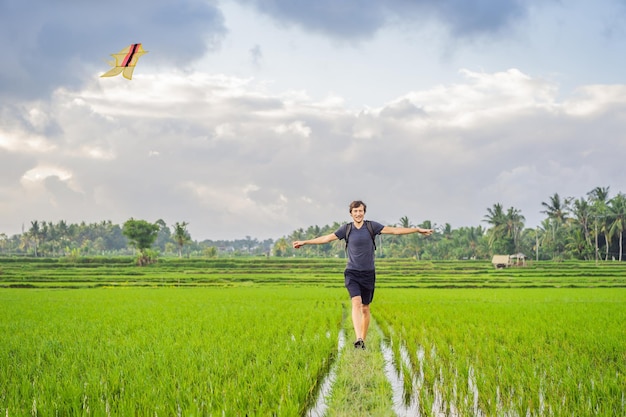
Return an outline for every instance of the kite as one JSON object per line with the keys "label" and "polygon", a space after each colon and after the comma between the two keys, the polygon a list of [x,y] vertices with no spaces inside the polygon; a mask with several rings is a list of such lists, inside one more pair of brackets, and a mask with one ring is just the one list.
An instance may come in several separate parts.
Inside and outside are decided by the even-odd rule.
{"label": "kite", "polygon": [[126,79],[131,80],[134,69],[139,57],[148,52],[144,50],[141,43],[132,44],[119,52],[111,55],[116,60],[108,62],[113,68],[100,76],[102,77],[110,77],[122,74]]}

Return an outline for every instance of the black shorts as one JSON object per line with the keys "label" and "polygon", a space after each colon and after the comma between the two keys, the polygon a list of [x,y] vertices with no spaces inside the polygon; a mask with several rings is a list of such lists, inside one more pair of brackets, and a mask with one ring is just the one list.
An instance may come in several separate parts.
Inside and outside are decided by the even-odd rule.
{"label": "black shorts", "polygon": [[376,276],[374,271],[360,271],[351,269],[347,269],[344,271],[345,285],[349,293],[351,298],[357,296],[361,296],[363,305],[368,305],[372,302],[374,294]]}

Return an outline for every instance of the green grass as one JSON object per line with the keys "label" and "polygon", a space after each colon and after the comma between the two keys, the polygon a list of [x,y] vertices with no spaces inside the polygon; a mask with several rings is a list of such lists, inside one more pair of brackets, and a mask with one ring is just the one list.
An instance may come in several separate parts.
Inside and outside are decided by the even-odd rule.
{"label": "green grass", "polygon": [[146,289],[125,289],[51,290],[0,290],[0,303],[3,307],[0,324],[3,341],[0,347],[0,410],[8,415],[187,415],[278,415],[291,416],[303,413],[319,380],[328,366],[328,359],[336,348],[336,339],[340,323],[341,295],[337,291],[311,288],[304,289],[246,288]]}
{"label": "green grass", "polygon": [[144,268],[134,266],[131,259],[86,259],[74,264],[61,259],[0,259],[0,415],[216,415],[283,416],[303,415],[314,401],[322,379],[337,356],[337,336],[341,326],[346,326],[348,345],[340,360],[328,415],[390,415],[392,394],[383,374],[384,365],[377,337],[386,339],[399,359],[402,348],[408,352],[410,363],[396,362],[407,391],[418,391],[422,416],[432,415],[433,410],[458,411],[460,415],[475,415],[478,409],[488,415],[626,415],[626,266],[619,263],[534,263],[524,268],[496,270],[487,262],[423,262],[388,259],[378,260],[377,292],[371,311],[384,336],[370,330],[367,352],[350,351],[353,332],[350,321],[341,321],[349,302],[343,283],[344,259],[168,259]]}
{"label": "green grass", "polygon": [[347,319],[345,330],[347,335],[347,342],[338,363],[338,369],[328,408],[327,415],[337,417],[368,416],[376,416],[380,417],[393,416],[392,391],[391,386],[384,373],[384,359],[380,349],[381,338],[379,332],[374,329],[368,333],[367,347],[365,350],[353,348],[354,334],[351,322]]}
{"label": "green grass", "polygon": [[[456,408],[464,415],[472,415],[476,407],[488,415],[512,414],[517,415],[625,415],[626,365],[626,290],[597,288],[585,289],[516,289],[390,290],[379,296],[375,314],[385,333],[397,346],[405,345],[410,355],[413,369],[424,368],[420,399],[426,411],[430,410],[438,389],[448,402],[441,405],[445,414]],[[420,351],[425,353],[420,360]]]}
{"label": "green grass", "polygon": [[[95,258],[72,264],[63,258],[57,259],[28,259],[0,258],[0,287],[39,287],[160,286],[221,286],[249,284],[294,285],[310,285],[342,288],[343,284],[341,275],[346,262],[342,259],[261,258],[227,259],[163,259],[156,264],[141,268],[135,266],[130,259],[105,259]],[[520,287],[524,288],[543,287],[597,287],[626,288],[626,266],[617,262],[600,263],[597,267],[594,262],[580,262],[558,263],[547,262],[531,263],[526,267],[495,270],[489,262],[481,261],[421,262],[410,259],[378,259],[377,264],[378,286],[398,288],[491,288]]]}

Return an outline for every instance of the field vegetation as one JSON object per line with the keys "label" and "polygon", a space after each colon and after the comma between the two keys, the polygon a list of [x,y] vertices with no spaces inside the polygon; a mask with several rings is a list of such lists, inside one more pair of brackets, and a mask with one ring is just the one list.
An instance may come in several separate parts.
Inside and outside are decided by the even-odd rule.
{"label": "field vegetation", "polygon": [[623,325],[626,321],[625,290],[556,288],[508,289],[397,290],[378,302],[376,318],[396,351],[395,357],[402,358],[404,349],[410,360],[407,364],[397,360],[398,371],[404,373],[407,392],[412,392],[418,397],[423,416],[434,410],[446,415],[486,415],[491,416],[514,415],[598,415],[611,416],[624,415],[624,397],[626,365],[626,331]]}
{"label": "field vegetation", "polygon": [[[474,226],[455,228],[449,223],[437,224],[427,219],[416,222],[406,216],[400,218],[394,225],[405,227],[419,226],[433,229],[434,233],[427,239],[417,236],[378,236],[377,258],[410,258],[433,261],[465,260],[469,259],[488,260],[495,254],[513,255],[521,253],[532,259],[558,261],[569,260],[622,261],[626,251],[624,243],[626,231],[626,194],[619,192],[613,196],[608,187],[595,187],[582,197],[564,197],[556,193],[537,205],[545,217],[538,226],[528,227],[523,213],[515,207],[507,208],[498,202],[486,208],[486,213]],[[334,244],[310,246],[296,250],[292,248],[291,241],[308,239],[334,232],[343,224],[337,221],[323,226],[313,225],[295,230],[283,237],[260,241],[249,236],[233,241],[193,240],[186,221],[167,225],[161,218],[154,223],[130,218],[123,226],[107,221],[89,224],[70,224],[63,220],[56,223],[44,220],[32,220],[27,231],[11,236],[0,232],[0,256],[67,257],[74,260],[84,256],[104,255],[109,256],[129,255],[138,250],[138,263],[151,263],[155,257],[236,257],[255,256],[335,258],[344,256],[344,246],[341,241]]]}
{"label": "field vegetation", "polygon": [[[430,262],[407,259],[378,259],[378,289],[372,308],[375,321],[367,351],[359,357],[352,348],[352,330],[347,314],[349,305],[341,274],[346,260],[329,258],[165,259],[144,267],[136,267],[134,258],[94,258],[71,260],[63,258],[16,259],[0,257],[0,412],[6,416],[89,415],[123,415],[284,416],[307,415],[317,400],[322,382],[334,366],[338,371],[327,399],[328,415],[356,415],[369,412],[406,416],[397,410],[416,410],[422,416],[491,416],[626,415],[626,271],[620,262],[534,262],[525,267],[495,270],[489,262],[469,261]],[[396,385],[381,379],[385,349],[394,353],[389,361],[402,382],[400,396]],[[347,339],[340,353],[337,340],[343,328]],[[368,401],[355,401],[355,395],[367,397]]]}
{"label": "field vegetation", "polygon": [[5,415],[160,415],[164,416],[181,415],[302,415],[313,397],[312,393],[333,357],[341,315],[341,305],[337,291],[313,288],[277,290],[269,288],[162,288],[154,290],[132,287],[65,290],[0,290],[0,301],[4,310],[0,322],[0,333],[4,335],[0,353],[0,406]]}

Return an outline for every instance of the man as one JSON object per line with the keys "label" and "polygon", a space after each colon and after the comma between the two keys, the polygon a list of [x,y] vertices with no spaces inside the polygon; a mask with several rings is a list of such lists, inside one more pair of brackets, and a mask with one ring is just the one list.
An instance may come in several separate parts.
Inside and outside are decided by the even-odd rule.
{"label": "man", "polygon": [[293,242],[293,247],[297,249],[305,245],[324,244],[340,239],[346,239],[348,228],[347,249],[348,262],[344,273],[346,287],[350,295],[352,304],[352,319],[356,337],[355,348],[365,349],[365,342],[370,321],[370,304],[373,299],[375,284],[375,249],[373,235],[384,234],[405,235],[403,234],[419,233],[427,236],[432,234],[432,229],[396,227],[386,226],[370,220],[371,232],[365,221],[366,205],[361,201],[353,201],[350,205],[350,212],[353,222],[343,225],[333,233],[307,240]]}

